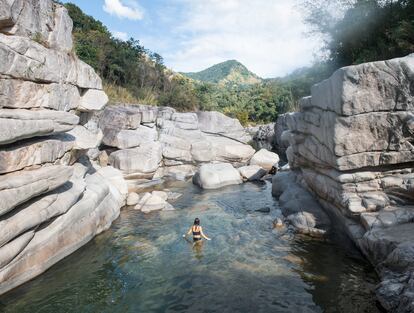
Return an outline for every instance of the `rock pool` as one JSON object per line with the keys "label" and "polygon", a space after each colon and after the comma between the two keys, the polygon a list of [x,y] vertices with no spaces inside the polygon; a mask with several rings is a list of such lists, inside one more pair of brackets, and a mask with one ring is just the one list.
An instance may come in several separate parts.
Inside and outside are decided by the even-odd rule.
{"label": "rock pool", "polygon": [[[277,201],[271,196],[271,183],[250,183],[214,191],[202,191],[190,183],[174,183],[166,187],[185,194],[174,203],[176,211],[145,214],[126,207],[110,229],[76,252],[54,266],[38,278],[0,297],[0,311],[5,313],[116,312],[316,312],[379,312],[372,290],[378,281],[373,269],[351,245],[347,249],[336,243],[336,236],[324,241],[294,235],[284,229],[273,229],[272,222],[279,213]],[[205,242],[201,248],[195,248],[181,237],[191,224],[195,217],[200,217],[205,233],[214,239],[209,242]]]}

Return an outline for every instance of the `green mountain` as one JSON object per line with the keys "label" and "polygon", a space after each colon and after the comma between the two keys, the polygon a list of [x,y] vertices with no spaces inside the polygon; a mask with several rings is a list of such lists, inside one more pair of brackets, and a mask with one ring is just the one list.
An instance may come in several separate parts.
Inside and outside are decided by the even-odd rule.
{"label": "green mountain", "polygon": [[230,60],[214,65],[202,71],[198,72],[186,73],[181,73],[184,75],[192,79],[201,81],[205,82],[216,83],[223,85],[235,84],[240,85],[250,85],[260,83],[262,82],[262,79],[258,76],[250,71],[242,64],[236,60]]}

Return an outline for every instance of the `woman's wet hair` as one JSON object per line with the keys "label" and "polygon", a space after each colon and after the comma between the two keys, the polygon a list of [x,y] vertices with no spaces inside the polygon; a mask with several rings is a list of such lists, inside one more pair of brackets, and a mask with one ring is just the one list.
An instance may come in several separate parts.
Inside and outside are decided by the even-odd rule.
{"label": "woman's wet hair", "polygon": [[199,225],[200,223],[200,219],[199,218],[195,218],[194,223],[194,225]]}

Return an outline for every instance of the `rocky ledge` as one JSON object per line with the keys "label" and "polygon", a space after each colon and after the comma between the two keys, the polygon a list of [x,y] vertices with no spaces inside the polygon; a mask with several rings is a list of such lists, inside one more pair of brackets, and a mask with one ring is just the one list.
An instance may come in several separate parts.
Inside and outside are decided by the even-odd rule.
{"label": "rocky ledge", "polygon": [[[105,168],[93,167],[84,155],[88,149],[96,147],[99,143],[100,132],[97,126],[87,120],[87,116],[93,111],[102,109],[106,105],[108,98],[102,90],[101,80],[91,67],[79,60],[72,52],[72,22],[65,8],[49,0],[36,1],[32,0],[19,1],[0,1],[0,200],[0,295],[42,273],[54,264],[85,244],[96,235],[107,229],[118,215],[127,195],[127,186],[120,171],[110,167]],[[90,139],[81,141],[77,138]]]}
{"label": "rocky ledge", "polygon": [[[378,299],[387,310],[395,312],[414,312],[414,126],[414,96],[412,87],[414,82],[414,54],[403,58],[363,64],[339,69],[328,79],[314,86],[310,97],[302,99],[299,112],[289,114],[285,117],[288,128],[281,137],[289,142],[287,153],[288,160],[295,176],[294,181],[313,194],[337,227],[342,227],[376,268],[383,282],[377,288]],[[274,179],[275,197],[284,193],[278,191],[281,179],[279,174]],[[302,205],[305,209],[309,201],[304,201]]]}

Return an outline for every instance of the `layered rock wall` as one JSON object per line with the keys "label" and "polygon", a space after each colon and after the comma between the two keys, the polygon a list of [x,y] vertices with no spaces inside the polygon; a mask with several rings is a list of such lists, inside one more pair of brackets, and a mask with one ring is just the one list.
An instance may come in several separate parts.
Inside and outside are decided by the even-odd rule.
{"label": "layered rock wall", "polygon": [[95,123],[88,119],[89,114],[104,107],[108,99],[102,89],[101,80],[91,67],[79,60],[73,52],[71,32],[72,22],[65,8],[49,0],[12,0],[0,2],[0,243],[0,295],[42,273],[51,266],[86,243],[96,235],[108,228],[119,213],[120,207],[124,205],[127,187],[120,171],[110,168],[102,169],[90,167],[87,157],[82,157],[86,165],[76,162],[79,157],[86,154],[88,150],[99,146],[103,135]]}
{"label": "layered rock wall", "polygon": [[[296,171],[304,185],[315,194],[328,213],[338,221],[361,249],[377,268],[384,281],[376,292],[385,308],[400,312],[407,312],[414,309],[414,285],[412,284],[414,263],[414,221],[413,217],[414,189],[414,54],[403,58],[363,64],[339,69],[329,79],[312,87],[312,96],[302,99],[299,112],[287,114],[286,121],[289,130],[284,132],[282,136],[290,142],[287,155],[291,168]],[[407,255],[411,255],[411,261],[407,261]],[[393,289],[394,295],[387,298]]]}
{"label": "layered rock wall", "polygon": [[123,172],[129,183],[131,190],[139,188],[140,184],[146,184],[150,180],[164,177],[182,180],[193,176],[200,165],[205,163],[218,162],[231,163],[238,166],[247,164],[256,151],[246,143],[252,139],[245,131],[238,120],[227,117],[221,113],[215,112],[180,113],[169,107],[158,107],[142,105],[133,105],[123,106],[119,104],[115,106],[109,106],[100,114],[95,114],[94,119],[98,124],[103,133],[103,144],[109,152],[109,163]]}

